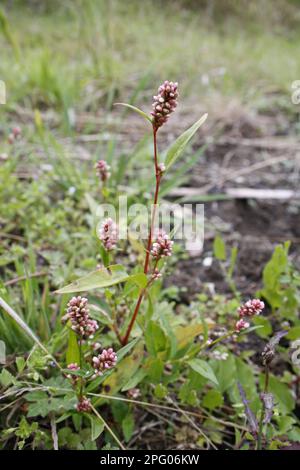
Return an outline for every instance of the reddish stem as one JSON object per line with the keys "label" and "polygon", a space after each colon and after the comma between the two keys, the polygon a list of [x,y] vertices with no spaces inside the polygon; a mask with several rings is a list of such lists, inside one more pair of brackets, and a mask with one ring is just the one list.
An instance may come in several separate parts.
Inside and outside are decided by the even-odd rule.
{"label": "reddish stem", "polygon": [[156,135],[158,130],[153,127],[153,132],[154,154],[155,173],[156,179],[156,185],[154,199],[153,211],[151,217],[151,222],[149,232],[147,245],[146,254],[144,265],[144,273],[146,274],[148,273],[149,265],[150,253],[153,235],[153,231],[154,227],[156,212],[156,208],[158,201],[159,190],[161,177],[161,174],[158,167],[157,146]]}
{"label": "reddish stem", "polygon": [[[144,273],[147,274],[149,269],[150,253],[152,242],[156,213],[156,209],[158,201],[159,192],[161,177],[161,173],[158,167],[157,144],[157,140],[156,138],[158,129],[153,126],[153,134],[154,156],[155,171],[156,181],[156,185],[154,197],[154,202],[153,209],[151,217],[151,222],[149,230],[145,260],[144,265]],[[146,287],[142,289],[139,295],[131,320],[121,344],[125,346],[128,342],[129,337],[137,316],[143,299],[147,289],[149,282]]]}

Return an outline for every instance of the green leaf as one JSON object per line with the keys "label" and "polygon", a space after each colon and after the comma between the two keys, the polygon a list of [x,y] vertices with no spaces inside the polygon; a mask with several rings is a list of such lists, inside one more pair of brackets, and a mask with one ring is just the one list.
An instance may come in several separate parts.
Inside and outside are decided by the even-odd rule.
{"label": "green leaf", "polygon": [[165,162],[166,169],[168,169],[172,166],[182,153],[189,142],[200,127],[206,120],[208,115],[204,114],[201,118],[182,134],[176,140],[167,151]]}
{"label": "green leaf", "polygon": [[137,113],[145,119],[152,124],[152,120],[151,117],[144,112],[138,108],[132,105],[125,103],[116,103],[113,105],[118,105],[126,107],[132,110]]}
{"label": "green leaf", "polygon": [[122,429],[124,436],[126,442],[128,442],[132,436],[134,429],[134,419],[132,413],[129,412],[123,420],[122,423]]}
{"label": "green leaf", "polygon": [[145,377],[147,374],[147,372],[142,368],[140,368],[129,380],[123,387],[122,390],[122,392],[124,392],[136,387]]}
{"label": "green leaf", "polygon": [[166,337],[164,332],[158,324],[153,321],[150,321],[146,330],[145,335],[145,339],[147,350],[151,356],[156,356],[158,352],[163,351],[165,350],[166,344]]}
{"label": "green leaf", "polygon": [[168,392],[167,388],[161,383],[157,384],[154,390],[154,394],[157,398],[161,399],[165,398]]}
{"label": "green leaf", "polygon": [[79,292],[92,290],[98,288],[102,288],[107,287],[126,281],[129,277],[123,266],[119,265],[113,265],[108,268],[101,268],[88,274],[68,285],[55,292],[61,294]]}
{"label": "green leaf", "polygon": [[212,410],[214,409],[222,406],[224,400],[222,394],[217,390],[213,389],[208,391],[208,392],[203,399],[202,403],[204,407],[210,409],[208,410]]}
{"label": "green leaf", "polygon": [[22,357],[20,356],[16,358],[16,363],[18,372],[20,373],[24,370],[26,363],[25,359]]}
{"label": "green leaf", "polygon": [[253,320],[253,324],[254,322],[255,326],[259,326],[262,328],[257,329],[256,333],[259,337],[263,338],[267,338],[272,332],[273,331],[271,322],[270,321],[268,318],[260,316],[261,317],[254,317]]}
{"label": "green leaf", "polygon": [[66,353],[66,360],[67,364],[75,363],[79,364],[80,362],[80,354],[77,336],[75,332],[72,330],[70,330],[69,333],[68,347]]}
{"label": "green leaf", "polygon": [[286,338],[291,340],[295,340],[299,338],[300,338],[300,326],[295,326],[290,329],[288,334],[287,334]]}
{"label": "green leaf", "polygon": [[196,372],[203,377],[204,377],[208,379],[215,384],[218,385],[218,381],[211,367],[208,363],[203,360],[199,359],[196,358],[189,361],[188,360],[188,365]]}
{"label": "green leaf", "polygon": [[126,283],[131,284],[131,283],[135,285],[136,285],[142,289],[143,289],[147,286],[148,280],[147,275],[143,273],[138,273],[130,275],[126,281]]}
{"label": "green leaf", "polygon": [[[175,335],[178,345],[178,349],[182,349],[184,347],[189,343],[193,341],[195,337],[203,333],[204,331],[204,325],[202,322],[201,324],[197,324],[177,327],[175,331]],[[207,322],[206,326],[208,327],[206,328],[211,328],[214,324],[211,322]]]}
{"label": "green leaf", "polygon": [[215,360],[212,365],[218,381],[218,389],[222,394],[233,386],[236,381],[236,366],[233,354],[229,354],[228,358],[222,361],[218,360]]}
{"label": "green leaf", "polygon": [[217,235],[214,240],[213,245],[213,249],[214,255],[217,259],[221,261],[225,261],[226,259],[226,248],[225,243],[223,239],[220,235]]}
{"label": "green leaf", "polygon": [[150,380],[155,383],[159,382],[161,379],[163,373],[164,367],[164,361],[158,357],[150,357],[147,362],[146,366]]}
{"label": "green leaf", "polygon": [[96,416],[90,415],[91,427],[91,437],[92,441],[96,440],[102,433],[104,429],[104,422],[102,421],[98,418]]}
{"label": "green leaf", "polygon": [[14,384],[16,383],[16,379],[14,377],[7,369],[3,368],[1,373],[0,376],[0,382],[3,387],[7,387],[12,384]]}
{"label": "green leaf", "polygon": [[286,273],[288,269],[289,264],[288,255],[289,250],[290,242],[286,242],[285,244],[276,246],[271,258],[264,268],[263,273],[263,282],[264,286],[262,290],[259,291],[258,295],[266,299],[271,306],[273,310],[280,308],[283,301],[284,296],[281,284],[281,279],[282,275]]}
{"label": "green leaf", "polygon": [[[269,391],[274,394],[275,398],[278,402],[278,406],[280,410],[281,410],[283,414],[288,414],[294,409],[295,405],[295,401],[290,390],[288,385],[284,383],[278,378],[272,375],[271,375],[269,379]],[[263,387],[264,379],[263,374],[260,378],[260,383]]]}

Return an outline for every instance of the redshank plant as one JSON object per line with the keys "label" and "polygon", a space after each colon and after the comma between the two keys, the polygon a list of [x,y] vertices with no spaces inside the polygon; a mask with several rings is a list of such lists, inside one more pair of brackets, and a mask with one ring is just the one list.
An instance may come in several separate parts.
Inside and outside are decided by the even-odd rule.
{"label": "redshank plant", "polygon": [[[144,278],[138,287],[140,288],[133,311],[126,330],[122,336],[115,324],[113,328],[120,342],[123,346],[127,344],[144,298],[153,282],[161,277],[162,262],[172,254],[173,242],[168,234],[161,231],[155,234],[156,217],[161,183],[164,176],[179,157],[200,126],[205,122],[208,114],[205,114],[179,137],[167,150],[164,160],[159,157],[157,139],[159,130],[165,125],[176,108],[178,103],[178,83],[166,80],[158,89],[157,95],[153,96],[152,111],[148,114],[131,105],[123,103],[116,103],[127,107],[136,112],[151,124],[151,131],[153,143],[153,171],[155,183],[153,190],[153,200],[145,249],[145,256],[142,267]],[[101,256],[105,268],[93,273],[58,291],[60,293],[66,293],[90,290],[99,287],[107,287],[122,281],[126,276],[125,272],[119,273],[123,268],[118,265],[110,265],[112,251],[117,247],[118,239],[118,227],[113,219],[109,218],[104,220],[98,233],[102,246]],[[100,160],[96,165],[97,173],[102,183],[106,183],[110,175],[110,168],[104,160]]]}

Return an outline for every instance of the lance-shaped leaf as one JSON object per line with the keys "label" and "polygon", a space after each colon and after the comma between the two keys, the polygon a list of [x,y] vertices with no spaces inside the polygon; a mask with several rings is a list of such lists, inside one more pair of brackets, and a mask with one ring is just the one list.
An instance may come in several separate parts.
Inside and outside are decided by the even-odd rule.
{"label": "lance-shaped leaf", "polygon": [[206,378],[215,384],[218,385],[218,381],[214,373],[214,372],[208,363],[203,360],[196,358],[189,361],[188,360],[188,365],[197,373],[203,377]]}
{"label": "lance-shaped leaf", "polygon": [[66,353],[66,360],[67,364],[75,363],[79,364],[80,362],[80,354],[77,337],[76,333],[72,330],[70,328],[69,333],[68,345]]}
{"label": "lance-shaped leaf", "polygon": [[188,129],[180,135],[167,151],[166,155],[165,162],[166,169],[168,169],[172,166],[182,153],[187,145],[195,134],[202,124],[206,121],[208,114],[204,114],[201,118]]}
{"label": "lance-shaped leaf", "polygon": [[[193,341],[195,337],[203,333],[204,331],[204,324],[202,323],[200,324],[195,324],[184,326],[178,326],[175,330],[174,334],[177,341],[178,350],[179,349],[181,349],[186,346],[191,342]],[[206,319],[206,326],[209,330],[210,329],[216,324],[209,319]]]}
{"label": "lance-shaped leaf", "polygon": [[86,275],[82,277],[70,284],[55,292],[61,294],[69,293],[80,292],[92,290],[98,288],[103,288],[111,286],[128,280],[130,276],[128,275],[123,266],[119,265],[113,265],[107,268],[101,268]]}
{"label": "lance-shaped leaf", "polygon": [[115,103],[115,105],[118,105],[126,107],[132,110],[137,113],[152,124],[152,120],[151,117],[144,112],[138,108],[132,105],[125,103]]}

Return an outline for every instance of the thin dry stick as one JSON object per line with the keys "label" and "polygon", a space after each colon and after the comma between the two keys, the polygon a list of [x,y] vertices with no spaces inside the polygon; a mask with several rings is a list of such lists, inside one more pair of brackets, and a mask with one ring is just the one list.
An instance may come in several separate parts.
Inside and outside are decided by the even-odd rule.
{"label": "thin dry stick", "polygon": [[[185,417],[190,423],[204,438],[208,444],[209,445],[215,450],[219,450],[218,449],[204,432],[191,418],[184,410],[181,410],[182,413]],[[177,404],[173,402],[173,401],[169,396],[168,398],[168,402],[169,400],[178,411],[181,409],[177,406]]]}
{"label": "thin dry stick", "polygon": [[33,278],[41,277],[46,276],[49,274],[46,272],[36,272],[31,274],[17,277],[12,279],[5,282],[4,281],[4,286],[6,287],[17,283],[21,281]]}
{"label": "thin dry stick", "polygon": [[100,420],[104,425],[107,430],[111,435],[117,443],[122,450],[126,450],[126,449],[113,431],[104,419],[99,413],[93,405],[91,403],[91,408],[94,413]]}
{"label": "thin dry stick", "polygon": [[5,302],[3,298],[0,297],[0,305],[3,309],[23,330],[47,355],[49,355],[57,367],[61,370],[62,370],[62,368],[59,363],[58,363],[54,357],[42,343],[39,339],[33,332],[30,328],[14,310]]}
{"label": "thin dry stick", "polygon": [[[182,409],[178,407],[176,408],[171,406],[152,403],[136,400],[134,400],[122,397],[113,396],[102,394],[96,394],[91,392],[86,394],[89,396],[93,396],[110,400],[114,400],[126,402],[142,406],[163,409],[169,411],[173,411],[178,412],[182,414],[183,412],[187,414],[201,419],[206,418],[206,416],[199,413],[194,412],[186,410],[182,410]],[[222,424],[234,427],[241,430],[245,431],[249,430],[245,427],[216,417],[210,416],[211,419],[219,422]]]}

